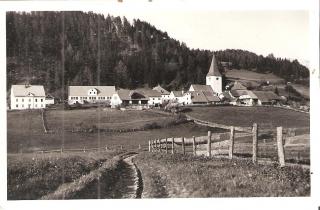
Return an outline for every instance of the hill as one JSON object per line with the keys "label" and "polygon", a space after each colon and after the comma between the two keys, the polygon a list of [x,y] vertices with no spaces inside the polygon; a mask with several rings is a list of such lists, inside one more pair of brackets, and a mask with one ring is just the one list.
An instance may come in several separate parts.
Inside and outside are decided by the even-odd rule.
{"label": "hill", "polygon": [[[131,24],[125,17],[104,16],[100,14],[79,12],[7,12],[6,17],[7,71],[7,89],[13,84],[29,82],[33,84],[45,84],[46,91],[58,96],[66,96],[66,85],[113,85],[124,88],[133,88],[145,86],[153,86],[160,84],[169,89],[188,87],[192,83],[203,84],[208,70],[213,52],[208,50],[191,49],[184,43],[171,38],[168,34],[147,23],[138,19]],[[253,70],[260,72],[269,72],[293,82],[305,82],[309,80],[309,72],[307,68],[301,65],[296,61],[291,61],[270,56],[266,57],[260,56],[248,51],[233,49],[215,52],[222,72],[222,61],[228,61],[230,68]]]}

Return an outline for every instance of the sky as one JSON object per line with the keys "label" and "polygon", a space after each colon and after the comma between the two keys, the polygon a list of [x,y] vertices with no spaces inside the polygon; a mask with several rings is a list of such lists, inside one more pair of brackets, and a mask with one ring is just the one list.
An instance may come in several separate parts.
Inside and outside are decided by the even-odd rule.
{"label": "sky", "polygon": [[124,11],[112,9],[108,11],[104,10],[100,13],[109,14],[116,16],[125,16],[131,23],[133,19],[139,19],[148,22],[157,28],[168,33],[169,36],[187,44],[191,48],[195,48],[212,50],[235,49],[242,49],[266,56],[271,53],[276,57],[296,59],[303,63],[309,60],[309,15],[307,10],[264,10],[256,11],[252,10],[244,11],[221,11],[207,10],[203,11],[195,10],[150,10],[134,10]]}

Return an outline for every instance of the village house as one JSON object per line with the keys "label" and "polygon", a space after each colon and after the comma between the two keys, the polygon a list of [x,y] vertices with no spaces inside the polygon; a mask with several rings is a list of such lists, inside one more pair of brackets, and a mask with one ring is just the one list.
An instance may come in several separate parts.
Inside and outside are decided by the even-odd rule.
{"label": "village house", "polygon": [[55,99],[52,95],[48,94],[47,94],[45,98],[45,104],[47,105],[51,105],[55,104]]}
{"label": "village house", "polygon": [[184,91],[171,91],[170,95],[169,96],[171,102],[177,102],[179,104],[185,104],[187,99],[186,98],[188,97],[184,96]]}
{"label": "village house", "polygon": [[157,91],[150,89],[145,89],[147,88],[143,89],[138,89],[134,90],[122,89],[118,90],[115,94],[114,93],[111,99],[111,107],[122,106],[142,106],[149,107],[153,106],[158,107],[162,104],[161,94]]}
{"label": "village house", "polygon": [[89,103],[108,103],[111,101],[111,97],[116,93],[115,86],[69,86],[68,89],[68,104],[70,105],[78,103],[80,104]]}
{"label": "village house", "polygon": [[171,101],[170,100],[170,92],[165,89],[159,85],[155,87],[154,86],[153,90],[157,91],[161,94],[162,102],[162,103],[167,102]]}
{"label": "village house", "polygon": [[257,98],[257,104],[260,105],[273,105],[278,104],[281,100],[281,98],[273,92],[271,91],[252,91]]}
{"label": "village house", "polygon": [[27,84],[25,85],[12,85],[11,88],[11,92],[10,97],[11,107],[9,107],[13,110],[34,109],[42,109],[46,107],[45,100],[45,96],[46,98],[44,87],[41,85],[31,85]]}

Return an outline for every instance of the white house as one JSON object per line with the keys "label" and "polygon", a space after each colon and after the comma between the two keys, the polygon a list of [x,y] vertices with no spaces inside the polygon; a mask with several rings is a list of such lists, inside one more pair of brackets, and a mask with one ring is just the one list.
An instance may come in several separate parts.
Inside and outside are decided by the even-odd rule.
{"label": "white house", "polygon": [[74,104],[78,103],[82,104],[87,103],[106,103],[111,101],[112,96],[116,93],[115,86],[69,86],[68,91],[68,104]]}
{"label": "white house", "polygon": [[157,86],[152,89],[158,91],[161,95],[162,101],[163,102],[161,103],[170,101],[170,92],[165,89],[159,85]]}
{"label": "white house", "polygon": [[11,94],[10,98],[11,104],[11,109],[13,110],[34,109],[41,109],[45,108],[45,94],[44,87],[41,85],[12,85],[11,88]]}
{"label": "white house", "polygon": [[182,103],[185,102],[184,91],[171,91],[170,96],[169,94],[170,101],[174,101],[180,104],[184,104]]}
{"label": "white house", "polygon": [[45,104],[48,105],[52,105],[56,102],[54,102],[54,97],[52,95],[48,94],[45,98]]}

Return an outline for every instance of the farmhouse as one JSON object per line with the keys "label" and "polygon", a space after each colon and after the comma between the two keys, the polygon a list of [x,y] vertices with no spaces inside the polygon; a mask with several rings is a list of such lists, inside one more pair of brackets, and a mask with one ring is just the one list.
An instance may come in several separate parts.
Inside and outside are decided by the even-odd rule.
{"label": "farmhouse", "polygon": [[186,102],[186,98],[184,96],[184,91],[171,91],[170,96],[169,94],[170,101],[179,103],[180,104],[184,104]]}
{"label": "farmhouse", "polygon": [[170,99],[170,92],[165,89],[159,85],[155,87],[154,86],[153,90],[157,91],[161,94],[162,102],[162,103],[164,102],[168,102]]}
{"label": "farmhouse", "polygon": [[45,100],[45,104],[48,105],[52,105],[56,102],[53,100],[55,100],[53,96],[49,94],[47,96],[46,94]]}
{"label": "farmhouse", "polygon": [[148,105],[151,106],[155,106],[157,107],[161,105],[162,103],[162,97],[161,93],[158,92],[158,91],[150,89],[144,88],[143,89],[139,89],[135,90],[135,91],[140,93],[145,96],[148,100]]}
{"label": "farmhouse", "polygon": [[25,84],[27,85],[12,85],[11,88],[11,94],[10,98],[11,102],[11,108],[12,110],[33,109],[41,109],[45,108],[45,94],[44,87],[41,85],[31,85]]}
{"label": "farmhouse", "polygon": [[109,103],[111,99],[112,95],[116,93],[115,86],[69,86],[68,89],[68,104],[73,104],[80,103],[78,104],[91,103]]}
{"label": "farmhouse", "polygon": [[257,99],[257,104],[260,105],[273,105],[279,103],[281,100],[281,98],[273,92],[271,91],[253,91],[254,95],[256,95]]}

